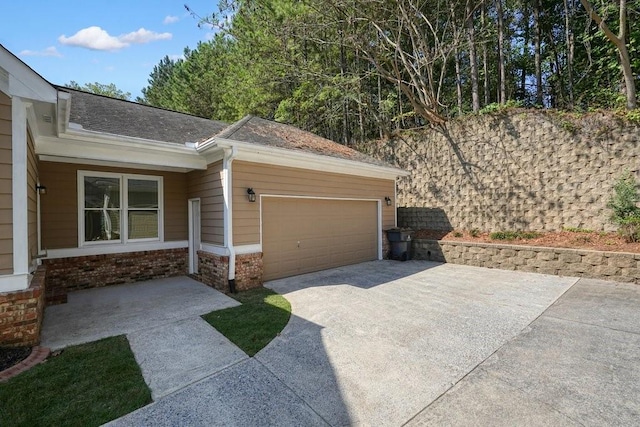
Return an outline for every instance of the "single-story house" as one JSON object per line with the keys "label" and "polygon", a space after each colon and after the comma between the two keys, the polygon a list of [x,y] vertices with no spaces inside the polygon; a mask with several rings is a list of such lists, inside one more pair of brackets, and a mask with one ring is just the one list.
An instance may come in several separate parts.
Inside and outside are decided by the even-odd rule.
{"label": "single-story house", "polygon": [[66,301],[66,291],[190,273],[206,284],[225,291],[260,286],[263,281],[369,260],[382,259],[386,249],[383,230],[396,225],[395,178],[407,173],[344,146],[293,127],[250,116],[230,124],[52,85],[0,44],[0,268],[0,344],[37,343],[45,293],[49,304]]}

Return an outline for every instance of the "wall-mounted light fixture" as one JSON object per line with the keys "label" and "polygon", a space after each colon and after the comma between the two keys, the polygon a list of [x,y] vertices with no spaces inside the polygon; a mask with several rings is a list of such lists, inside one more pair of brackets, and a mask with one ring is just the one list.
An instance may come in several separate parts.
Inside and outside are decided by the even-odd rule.
{"label": "wall-mounted light fixture", "polygon": [[42,195],[46,194],[47,188],[45,186],[38,184],[37,183],[35,188],[38,193]]}
{"label": "wall-mounted light fixture", "polygon": [[248,196],[249,202],[255,202],[256,200],[256,195],[253,189],[252,188],[248,188],[247,190],[247,194]]}
{"label": "wall-mounted light fixture", "polygon": [[387,197],[386,195],[385,200],[387,206],[391,206],[392,202],[391,198],[388,195]]}

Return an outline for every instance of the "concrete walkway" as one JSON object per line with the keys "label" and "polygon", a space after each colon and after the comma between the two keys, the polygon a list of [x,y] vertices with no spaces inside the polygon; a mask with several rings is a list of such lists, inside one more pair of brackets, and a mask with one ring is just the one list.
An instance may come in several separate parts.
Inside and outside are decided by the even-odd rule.
{"label": "concrete walkway", "polygon": [[48,307],[45,312],[41,344],[55,350],[112,336],[126,334],[133,352],[154,400],[187,386],[248,358],[246,354],[203,320],[200,316],[211,311],[239,305],[237,301],[201,283],[186,277],[176,277],[145,282],[94,289],[70,293],[67,304]]}
{"label": "concrete walkway", "polygon": [[284,294],[292,304],[293,316],[281,335],[253,358],[248,358],[196,316],[182,317],[127,334],[156,402],[108,424],[116,426],[145,425],[245,426],[382,425],[533,425],[637,425],[640,417],[640,286],[635,285],[415,261],[404,263],[383,260],[270,282],[266,285]]}

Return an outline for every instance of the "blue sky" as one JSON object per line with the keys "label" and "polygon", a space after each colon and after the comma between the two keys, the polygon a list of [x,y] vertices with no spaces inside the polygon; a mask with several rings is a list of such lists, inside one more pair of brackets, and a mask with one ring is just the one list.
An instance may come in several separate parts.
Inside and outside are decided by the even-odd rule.
{"label": "blue sky", "polygon": [[95,0],[75,1],[14,0],[3,2],[3,11],[0,17],[0,43],[22,60],[51,83],[62,85],[72,80],[82,84],[89,82],[114,83],[119,89],[131,93],[133,99],[140,95],[154,66],[166,55],[175,58],[181,57],[184,47],[194,48],[199,41],[205,41],[211,37],[213,30],[209,28],[198,28],[197,21],[186,12],[184,3],[203,17],[216,11],[217,0]]}

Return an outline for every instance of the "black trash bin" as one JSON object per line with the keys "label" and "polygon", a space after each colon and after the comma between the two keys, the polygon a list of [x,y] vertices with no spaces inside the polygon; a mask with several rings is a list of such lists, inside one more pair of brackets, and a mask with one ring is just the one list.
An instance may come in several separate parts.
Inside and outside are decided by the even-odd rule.
{"label": "black trash bin", "polygon": [[403,230],[395,228],[387,230],[387,236],[391,246],[391,252],[390,257],[391,259],[405,261],[411,259],[411,238],[412,230]]}

